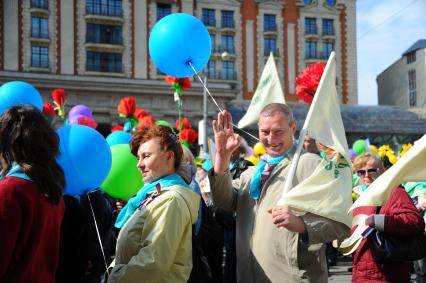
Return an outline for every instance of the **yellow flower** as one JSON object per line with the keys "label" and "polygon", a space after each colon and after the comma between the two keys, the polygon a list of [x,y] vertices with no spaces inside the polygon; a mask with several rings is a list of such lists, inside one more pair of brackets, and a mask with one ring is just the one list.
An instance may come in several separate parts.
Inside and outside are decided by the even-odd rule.
{"label": "yellow flower", "polygon": [[397,161],[397,157],[393,154],[391,155],[387,155],[390,163],[393,164],[395,164]]}
{"label": "yellow flower", "polygon": [[260,142],[258,142],[258,144],[257,142],[253,148],[254,152],[255,155],[259,157],[267,153],[266,152],[266,151],[262,143]]}
{"label": "yellow flower", "polygon": [[389,153],[393,153],[394,155],[394,151],[390,147],[389,145],[382,145],[378,150],[378,154],[380,158],[386,157],[385,156]]}
{"label": "yellow flower", "polygon": [[378,153],[378,150],[376,146],[372,145],[370,145],[370,148],[371,152]]}
{"label": "yellow flower", "polygon": [[251,157],[246,157],[243,159],[250,161],[252,163],[254,164],[252,165],[257,165],[259,161],[259,159],[255,156],[249,156]]}
{"label": "yellow flower", "polygon": [[404,144],[402,145],[402,149],[400,153],[400,157],[404,155],[412,146],[412,144],[410,143],[406,144]]}

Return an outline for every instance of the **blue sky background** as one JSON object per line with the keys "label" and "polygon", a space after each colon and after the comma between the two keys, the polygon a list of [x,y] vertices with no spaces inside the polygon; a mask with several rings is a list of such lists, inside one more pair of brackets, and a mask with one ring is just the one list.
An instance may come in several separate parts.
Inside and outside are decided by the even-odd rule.
{"label": "blue sky background", "polygon": [[357,45],[358,77],[358,103],[362,105],[377,105],[377,89],[376,76],[400,58],[403,52],[406,50],[419,39],[426,39],[426,0],[357,0]]}

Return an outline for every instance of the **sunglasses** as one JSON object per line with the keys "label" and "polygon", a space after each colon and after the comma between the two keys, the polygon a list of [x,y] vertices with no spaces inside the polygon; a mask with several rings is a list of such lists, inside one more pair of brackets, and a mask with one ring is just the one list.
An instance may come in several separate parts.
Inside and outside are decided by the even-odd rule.
{"label": "sunglasses", "polygon": [[366,170],[358,170],[357,173],[358,176],[363,176],[367,173],[369,174],[376,173],[378,172],[378,168],[370,168]]}

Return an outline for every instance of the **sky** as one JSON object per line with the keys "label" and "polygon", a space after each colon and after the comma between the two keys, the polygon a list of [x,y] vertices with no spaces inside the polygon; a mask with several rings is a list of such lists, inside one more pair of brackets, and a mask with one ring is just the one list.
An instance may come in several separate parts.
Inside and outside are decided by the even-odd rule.
{"label": "sky", "polygon": [[399,59],[404,52],[419,39],[426,39],[426,0],[357,0],[357,48],[358,100],[359,105],[377,105],[377,88],[376,77],[383,71]]}

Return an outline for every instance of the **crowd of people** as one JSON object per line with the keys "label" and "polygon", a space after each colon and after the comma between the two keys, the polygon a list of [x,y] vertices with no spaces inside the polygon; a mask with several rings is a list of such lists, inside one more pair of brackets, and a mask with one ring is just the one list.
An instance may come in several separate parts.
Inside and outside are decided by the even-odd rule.
{"label": "crowd of people", "polygon": [[[263,108],[258,121],[259,137],[266,153],[255,163],[247,157],[253,154],[246,141],[233,131],[232,117],[228,111],[220,112],[212,124],[216,151],[213,155],[194,158],[193,152],[180,144],[178,137],[170,127],[159,125],[135,130],[130,143],[131,153],[138,158],[137,168],[146,183],[130,200],[113,199],[101,190],[78,196],[63,195],[65,184],[64,173],[56,161],[59,151],[59,137],[38,109],[25,106],[12,107],[0,116],[0,273],[0,282],[91,282],[227,282],[328,282],[329,250],[338,253],[331,243],[342,241],[351,235],[351,228],[344,223],[309,212],[300,211],[279,202],[296,150],[296,122],[290,109],[286,104],[272,103]],[[395,187],[384,206],[372,206],[355,209],[353,216],[367,214],[366,225],[391,235],[406,237],[425,231],[426,184],[408,183]],[[382,263],[376,260],[373,250],[374,233],[363,240],[353,255],[352,282],[410,282],[411,262]],[[367,152],[354,158],[352,170],[358,182],[353,189],[355,198],[363,194],[385,169],[381,160],[375,153]],[[294,187],[311,176],[323,158],[314,138],[306,137],[293,182]],[[418,282],[426,282],[426,265],[425,259],[414,262]]]}

